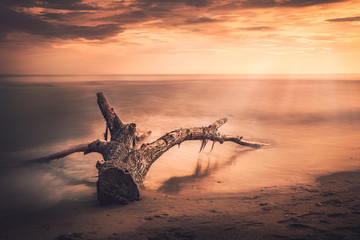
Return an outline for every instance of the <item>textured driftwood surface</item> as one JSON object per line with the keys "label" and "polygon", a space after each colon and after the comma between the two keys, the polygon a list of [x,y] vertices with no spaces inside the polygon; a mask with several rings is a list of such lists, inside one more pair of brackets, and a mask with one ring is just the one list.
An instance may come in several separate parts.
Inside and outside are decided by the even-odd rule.
{"label": "textured driftwood surface", "polygon": [[[82,152],[86,154],[93,152],[97,152],[103,155],[103,160],[98,161],[96,165],[99,174],[97,184],[97,195],[98,199],[101,204],[114,204],[118,203],[123,204],[139,199],[139,187],[142,183],[151,165],[164,153],[172,147],[188,140],[202,140],[200,151],[204,148],[209,140],[213,142],[212,148],[216,141],[222,143],[226,141],[230,141],[245,146],[253,148],[260,148],[265,144],[244,141],[242,137],[236,136],[222,135],[217,132],[219,127],[228,122],[226,118],[221,119],[206,127],[199,127],[180,129],[167,133],[152,143],[143,144],[139,149],[134,149],[135,144],[148,136],[152,132],[150,131],[141,134],[136,131],[136,124],[132,123],[128,124],[124,124],[117,115],[105,97],[101,92],[97,94],[97,102],[106,122],[105,141],[97,140],[87,144],[82,144],[66,150],[44,157],[28,161],[29,162],[49,162],[52,160],[62,158],[70,154],[77,152]],[[107,141],[108,130],[110,133],[110,141]]]}

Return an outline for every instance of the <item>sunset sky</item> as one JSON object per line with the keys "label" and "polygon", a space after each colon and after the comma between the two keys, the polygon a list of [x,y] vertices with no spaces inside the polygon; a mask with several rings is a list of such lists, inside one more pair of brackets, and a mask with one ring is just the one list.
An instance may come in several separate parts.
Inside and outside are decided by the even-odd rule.
{"label": "sunset sky", "polygon": [[214,73],[223,74],[264,74],[283,73],[287,74],[310,73],[360,73],[360,0],[330,0],[156,0],[102,0],[0,0],[0,74],[210,74]]}

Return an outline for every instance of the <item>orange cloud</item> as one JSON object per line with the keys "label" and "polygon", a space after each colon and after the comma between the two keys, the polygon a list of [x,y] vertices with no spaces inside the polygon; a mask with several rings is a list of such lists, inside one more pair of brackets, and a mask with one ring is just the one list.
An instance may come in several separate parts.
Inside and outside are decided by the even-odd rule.
{"label": "orange cloud", "polygon": [[334,0],[309,1],[291,0],[224,0],[220,1],[164,0],[105,1],[89,0],[45,0],[37,1],[15,0],[4,0],[0,6],[0,53],[5,57],[1,60],[0,73],[200,73],[304,73],[357,72],[360,67],[356,59],[360,59],[360,39],[357,33],[359,29],[360,4],[356,1]]}

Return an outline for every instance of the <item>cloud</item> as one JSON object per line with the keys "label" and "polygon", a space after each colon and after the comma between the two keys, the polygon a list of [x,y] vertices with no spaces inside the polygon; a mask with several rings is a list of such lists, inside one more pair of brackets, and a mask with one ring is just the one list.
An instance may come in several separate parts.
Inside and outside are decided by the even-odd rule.
{"label": "cloud", "polygon": [[206,23],[216,22],[218,20],[206,17],[199,17],[201,18],[189,19],[184,22],[190,24]]}
{"label": "cloud", "polygon": [[208,23],[217,22],[218,20],[212,18],[206,17],[193,17],[189,14],[184,15],[184,13],[176,12],[170,9],[163,8],[154,6],[148,9],[125,12],[121,14],[118,14],[94,19],[92,20],[99,21],[107,21],[114,22],[122,24],[141,23],[153,20],[164,20],[160,22],[162,26],[175,26],[187,24],[193,24]]}
{"label": "cloud", "polygon": [[267,26],[256,26],[254,27],[239,28],[237,28],[241,30],[252,31],[262,31],[271,30],[274,28]]}
{"label": "cloud", "polygon": [[133,23],[144,22],[149,20],[154,19],[154,18],[151,13],[141,10],[136,10],[138,11],[133,11],[127,12],[120,14],[93,19],[94,20],[99,21],[110,21],[124,24],[129,23]]}
{"label": "cloud", "polygon": [[328,19],[325,21],[334,22],[347,22],[360,21],[360,16],[355,16],[357,17],[350,17],[340,18]]}
{"label": "cloud", "polygon": [[334,3],[348,1],[346,0],[286,0],[282,2],[280,2],[279,6],[282,7],[305,7],[309,6],[325,4],[329,4]]}
{"label": "cloud", "polygon": [[102,24],[95,26],[84,26],[65,24],[60,24],[48,22],[41,20],[38,16],[22,12],[17,12],[13,10],[0,6],[0,30],[2,33],[1,37],[5,37],[5,33],[16,32],[24,32],[29,34],[38,35],[47,38],[73,39],[82,38],[93,40],[99,39],[103,39],[108,37],[116,35],[118,33],[123,31],[124,29],[117,24]]}
{"label": "cloud", "polygon": [[[0,0],[0,31],[0,38],[5,38],[10,32],[23,32],[32,35],[41,36],[45,39],[51,38],[70,39],[84,38],[89,39],[104,39],[123,32],[126,27],[137,28],[180,28],[185,31],[192,32],[202,32],[206,34],[216,34],[210,29],[203,29],[202,24],[207,24],[218,30],[222,29],[237,29],[241,31],[264,31],[273,29],[267,26],[268,22],[253,22],[249,15],[252,9],[278,7],[289,7],[300,8],[308,6],[346,1],[344,0],[222,0],[217,1],[209,0],[148,0],[114,1],[60,0],[39,0],[35,1],[23,0]],[[222,24],[227,22],[234,24],[240,16],[246,25],[241,28],[228,27],[232,24]],[[327,21],[356,21],[357,17],[334,20],[330,19]],[[40,11],[31,7],[41,7]],[[213,12],[218,10],[222,12]]]}
{"label": "cloud", "polygon": [[212,8],[212,10],[223,10],[225,11],[237,9],[250,9],[263,8],[284,7],[304,7],[317,5],[334,3],[348,1],[346,0],[284,0],[280,1],[274,0],[247,0],[243,1],[235,0],[222,5],[219,5]]}
{"label": "cloud", "polygon": [[1,0],[1,3],[7,6],[31,7],[39,7],[51,9],[73,10],[92,10],[99,9],[95,6],[91,5],[84,3],[83,4],[83,0],[39,0],[35,1],[25,0]]}
{"label": "cloud", "polygon": [[81,12],[75,11],[77,12],[58,13],[50,12],[45,12],[40,14],[39,17],[43,18],[41,19],[49,20],[66,21],[67,21],[71,18],[78,17],[82,15],[90,14],[90,12]]}
{"label": "cloud", "polygon": [[246,0],[248,1],[241,2],[241,7],[244,8],[265,8],[274,7],[278,6],[278,3],[274,0]]}
{"label": "cloud", "polygon": [[205,7],[211,5],[213,1],[211,0],[137,0],[135,4],[136,5],[149,7],[147,6],[163,6],[167,5],[167,6],[171,5],[184,4],[188,6],[199,7]]}
{"label": "cloud", "polygon": [[55,9],[74,10],[93,10],[97,9],[97,8],[91,5],[85,4],[84,5],[83,0],[40,0],[42,1],[38,1],[38,3],[41,7]]}
{"label": "cloud", "polygon": [[[216,21],[210,18],[192,17],[194,15],[186,11],[190,8],[201,8],[211,4],[212,0],[135,0],[126,6],[121,2],[109,2],[103,6],[101,2],[91,2],[99,5],[92,5],[84,0],[40,0],[36,1],[20,0],[0,0],[0,31],[1,29],[0,38],[5,39],[9,33],[17,32],[21,32],[42,37],[46,39],[52,38],[69,39],[83,38],[90,39],[104,39],[122,32],[127,24],[144,23],[153,20],[161,20],[161,27],[172,27],[184,24],[207,23]],[[34,6],[42,8],[40,13],[33,10]],[[96,26],[87,26],[95,24],[96,22]],[[179,8],[182,10],[178,13]]]}

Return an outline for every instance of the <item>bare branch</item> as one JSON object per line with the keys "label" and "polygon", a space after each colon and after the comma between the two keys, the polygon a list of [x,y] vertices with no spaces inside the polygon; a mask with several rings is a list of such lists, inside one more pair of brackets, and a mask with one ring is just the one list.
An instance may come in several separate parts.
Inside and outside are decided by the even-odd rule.
{"label": "bare branch", "polygon": [[140,149],[132,151],[128,156],[126,161],[136,166],[137,172],[136,176],[133,177],[136,182],[141,182],[145,176],[152,163],[156,161],[160,156],[174,146],[188,140],[202,140],[202,143],[200,151],[205,148],[205,146],[208,140],[216,141],[222,144],[226,141],[230,141],[238,144],[244,146],[255,148],[260,148],[265,144],[248,142],[243,140],[242,137],[237,136],[233,136],[221,135],[215,131],[226,122],[226,118],[219,120],[212,124],[207,127],[199,127],[175,130],[171,132],[166,134],[155,141],[151,143],[147,144],[143,144]]}
{"label": "bare branch", "polygon": [[83,144],[77,145],[66,150],[62,151],[46,156],[43,157],[30,160],[24,162],[24,164],[43,163],[49,163],[50,161],[58,159],[63,158],[71,154],[78,152],[83,152],[84,154],[85,155],[89,153],[94,152],[102,153],[103,150],[106,143],[99,140],[86,144]]}
{"label": "bare branch", "polygon": [[111,107],[109,103],[102,92],[98,92],[97,95],[97,102],[101,111],[101,112],[105,119],[107,123],[107,125],[110,131],[111,135],[113,135],[125,126],[115,112]]}
{"label": "bare branch", "polygon": [[219,130],[217,129],[219,128],[228,121],[227,118],[224,118],[220,119],[216,121],[212,124],[208,126],[209,129],[215,131]]}
{"label": "bare branch", "polygon": [[268,144],[252,142],[244,141],[242,138],[244,137],[234,136],[224,135],[220,135],[220,138],[223,142],[227,141],[231,141],[240,145],[245,146],[251,147],[254,148],[259,148],[268,145]]}

